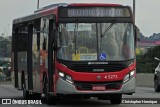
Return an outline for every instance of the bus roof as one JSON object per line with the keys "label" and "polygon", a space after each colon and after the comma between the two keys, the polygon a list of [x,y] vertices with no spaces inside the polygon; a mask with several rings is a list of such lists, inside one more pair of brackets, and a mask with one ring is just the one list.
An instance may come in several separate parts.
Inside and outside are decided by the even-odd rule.
{"label": "bus roof", "polygon": [[84,7],[88,6],[86,7],[99,6],[123,6],[119,4],[106,4],[102,3],[104,4],[98,3],[73,3],[69,4],[65,3],[60,3],[58,4],[54,4],[47,6],[41,8],[36,10],[34,13],[35,13],[48,10],[53,9],[54,9],[61,6],[66,7],[74,6],[79,7],[83,7],[84,5]]}
{"label": "bus roof", "polygon": [[102,3],[104,4],[98,3],[89,3],[91,4],[87,3],[74,3],[67,5],[70,6],[83,6],[81,7],[86,6],[123,6],[119,4],[106,4]]}
{"label": "bus roof", "polygon": [[13,24],[20,23],[26,21],[33,20],[31,19],[39,18],[43,16],[44,15],[38,13],[41,13],[53,10],[58,8],[59,7],[75,7],[73,6],[78,7],[84,7],[82,6],[87,7],[102,6],[102,7],[107,6],[114,6],[114,7],[118,6],[122,6],[124,5],[116,4],[108,4],[94,3],[73,3],[69,4],[65,3],[57,3],[59,4],[54,4],[46,6],[36,10],[36,11],[33,12],[35,13],[24,17],[18,18],[13,21]]}

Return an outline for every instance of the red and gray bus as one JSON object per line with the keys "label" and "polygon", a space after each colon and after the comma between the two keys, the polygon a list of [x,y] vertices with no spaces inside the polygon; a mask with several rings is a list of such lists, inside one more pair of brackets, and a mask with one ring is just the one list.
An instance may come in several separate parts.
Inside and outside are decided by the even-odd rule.
{"label": "red and gray bus", "polygon": [[56,103],[58,98],[67,96],[72,97],[85,98],[96,97],[99,99],[106,99],[110,100],[111,104],[120,104],[122,99],[122,94],[133,94],[135,91],[136,63],[136,59],[135,52],[139,31],[134,22],[134,18],[130,7],[117,4],[67,4],[64,3],[60,4],[54,4],[37,10],[32,14],[24,17],[18,18],[13,21],[12,48],[12,78],[14,87],[19,90],[23,90],[23,96],[25,99],[33,97],[41,97],[41,94],[44,94],[47,102],[51,102]]}

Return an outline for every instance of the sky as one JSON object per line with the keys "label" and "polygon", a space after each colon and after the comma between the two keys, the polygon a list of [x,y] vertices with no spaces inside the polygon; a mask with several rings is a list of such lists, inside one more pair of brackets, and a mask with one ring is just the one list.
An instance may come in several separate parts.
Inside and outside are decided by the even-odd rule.
{"label": "sky", "polygon": [[[12,31],[12,23],[13,19],[28,15],[33,13],[37,8],[37,0],[0,0],[0,37],[4,32],[4,35],[11,35]],[[150,36],[154,33],[160,33],[160,8],[159,3],[160,5],[160,0],[136,0],[136,21],[135,19],[136,24],[142,33],[146,36]],[[128,5],[132,7],[133,3],[133,0],[39,0],[40,2],[40,7],[44,7],[44,6],[56,3],[110,3],[117,4]]]}

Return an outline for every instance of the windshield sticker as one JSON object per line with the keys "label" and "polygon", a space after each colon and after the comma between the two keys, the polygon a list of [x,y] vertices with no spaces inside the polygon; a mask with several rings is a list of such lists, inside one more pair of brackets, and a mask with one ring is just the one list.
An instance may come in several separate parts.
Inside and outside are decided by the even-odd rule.
{"label": "windshield sticker", "polygon": [[80,54],[72,54],[72,60],[75,61],[79,61],[80,59]]}
{"label": "windshield sticker", "polygon": [[106,60],[106,54],[102,54],[104,53],[100,54],[99,59],[102,60]]}
{"label": "windshield sticker", "polygon": [[[92,29],[92,28],[91,24],[84,23],[80,23],[79,22],[77,31],[91,31]],[[75,24],[67,24],[66,27],[67,31],[74,31],[75,29]]]}

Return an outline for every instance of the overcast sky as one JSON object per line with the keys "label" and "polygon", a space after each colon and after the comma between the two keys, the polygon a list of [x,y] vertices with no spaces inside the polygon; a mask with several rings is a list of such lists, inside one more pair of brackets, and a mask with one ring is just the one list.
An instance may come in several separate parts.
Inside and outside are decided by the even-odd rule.
{"label": "overcast sky", "polygon": [[[12,23],[13,19],[27,15],[32,14],[37,7],[37,0],[0,0],[0,37],[2,33],[5,33],[5,35],[11,35]],[[142,33],[146,36],[150,36],[151,35],[154,33],[160,33],[160,0],[136,0],[136,24],[139,28]],[[133,0],[40,0],[40,7],[41,7],[55,3],[115,3],[119,4],[128,5],[132,6]]]}

